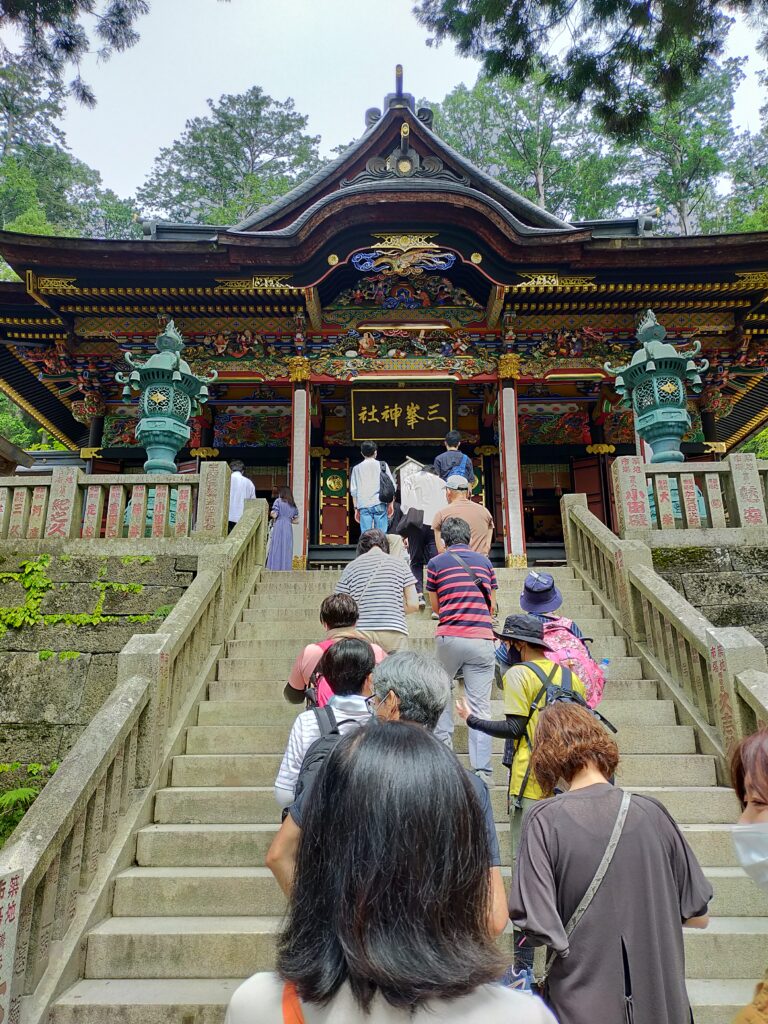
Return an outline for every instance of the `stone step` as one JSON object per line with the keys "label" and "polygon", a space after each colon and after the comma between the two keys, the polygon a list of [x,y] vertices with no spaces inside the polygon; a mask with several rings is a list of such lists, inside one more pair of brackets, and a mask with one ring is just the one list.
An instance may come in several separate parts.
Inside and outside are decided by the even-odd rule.
{"label": "stone step", "polygon": [[[220,659],[217,668],[217,680],[222,681],[237,679],[272,679],[277,677],[286,680],[298,650],[288,643],[284,645],[285,654],[268,657],[259,655],[250,657]],[[598,660],[605,656],[611,658],[605,674],[607,680],[622,679],[642,679],[642,673],[640,658],[623,656],[611,657],[601,651],[601,642],[597,641],[592,647],[592,654]],[[608,642],[620,638],[608,638]]]}
{"label": "stone step", "polygon": [[[202,726],[190,727],[187,732],[186,754],[263,753],[271,754],[283,749],[288,740],[289,726],[263,726],[238,725],[234,726]],[[657,725],[652,729],[642,726],[626,726],[620,729],[617,739],[622,754],[642,754],[665,753],[674,754],[697,753],[693,728],[676,725]],[[463,723],[455,728],[454,749],[462,754],[467,751],[468,730]],[[503,752],[504,740],[493,738],[493,750],[499,754]]]}
{"label": "stone step", "polygon": [[[103,1024],[110,1020],[126,1024],[223,1024],[226,1007],[233,992],[244,978],[216,978],[206,979],[135,979],[81,980],[59,997],[51,1012],[49,1024]],[[697,1024],[727,1024],[739,1009],[751,1001],[756,984],[752,979],[708,979],[688,979],[687,988]]]}
{"label": "stone step", "polygon": [[[300,632],[308,637],[306,643],[316,642],[322,639],[323,631],[319,621],[318,610],[290,608],[270,609],[268,617],[261,609],[245,609],[242,615],[242,620],[238,625],[237,639],[257,638],[264,629],[274,629],[293,630],[292,637]],[[585,636],[590,637],[616,635],[616,626],[612,619],[597,616],[598,606],[591,606],[588,610],[590,618],[579,617],[578,624]],[[434,635],[436,623],[426,611],[409,616],[408,621],[409,629],[417,636],[416,630],[430,631],[427,635]],[[505,608],[502,612],[502,618],[512,611]]]}
{"label": "stone step", "polygon": [[[144,827],[138,834],[136,861],[140,867],[242,867],[263,867],[268,848],[279,827],[279,822],[261,824],[252,823],[234,824],[156,824]],[[682,831],[702,865],[714,867],[738,867],[731,840],[731,830],[729,825],[687,825],[681,825]],[[510,865],[509,824],[497,821],[502,864]]]}
{"label": "stone step", "polygon": [[[263,867],[136,867],[122,872],[115,880],[113,911],[114,917],[171,916],[199,916],[280,915],[285,911],[286,900],[270,871]],[[713,916],[750,917],[768,916],[768,894],[758,889],[740,867],[708,867],[705,872],[713,887],[714,896],[709,910]],[[508,890],[510,885],[511,867],[502,870]]]}
{"label": "stone step", "polygon": [[[255,636],[245,637],[243,626],[237,627],[236,635],[237,639],[226,642],[226,659],[262,658],[275,651],[276,645],[288,645],[294,657],[303,647],[317,639],[317,635],[301,636],[291,635],[290,627],[270,625],[266,627],[261,627]],[[593,657],[599,660],[603,658],[613,659],[627,656],[627,642],[623,637],[613,636],[603,636],[596,639],[590,647]],[[409,649],[431,654],[435,652],[435,640],[434,629],[430,629],[426,636],[422,631],[409,633]]]}
{"label": "stone step", "polygon": [[[287,669],[284,674],[271,673],[256,680],[252,676],[230,678],[211,682],[208,688],[209,699],[214,702],[265,701],[265,716],[269,711],[269,706],[273,705],[278,706],[282,700],[282,694],[288,675]],[[659,684],[654,680],[635,678],[609,678],[605,691],[611,701],[621,701],[627,699],[652,701],[656,699]],[[500,717],[502,713],[501,690],[497,688],[493,693],[498,694],[498,702],[491,702],[495,717]],[[456,685],[456,695],[461,691],[460,683]]]}
{"label": "stone step", "polygon": [[[282,754],[186,754],[173,757],[171,785],[176,786],[267,786],[273,784],[282,758]],[[716,784],[714,758],[707,755],[685,754],[627,754],[622,758],[617,777],[626,786],[662,786],[673,780],[678,785],[694,785],[712,786]],[[506,771],[501,764],[501,754],[496,754],[493,759],[498,782],[506,777]],[[459,760],[468,764],[466,755],[460,754]]]}
{"label": "stone step", "polygon": [[756,982],[751,979],[704,979],[688,978],[687,983],[688,993],[696,1024],[726,1024],[731,1021],[739,1010],[752,1001]]}
{"label": "stone step", "polygon": [[[246,824],[250,823],[273,824],[279,821],[279,812],[275,799],[272,785],[259,786],[211,787],[169,787],[158,791],[155,800],[154,822],[158,824]],[[738,817],[739,807],[733,792],[727,787],[664,786],[660,787],[627,787],[634,791],[656,798],[665,806],[675,820],[696,824],[714,823],[728,825]],[[502,824],[507,822],[507,788],[503,771],[496,774],[497,785],[491,787],[491,799],[496,821]]]}
{"label": "stone step", "polygon": [[[321,595],[332,593],[339,579],[332,580],[318,579],[311,577],[303,581],[294,575],[284,581],[272,580],[260,581],[254,590],[253,599],[258,599],[260,595],[276,595],[280,594],[291,595],[301,593],[307,593]],[[580,580],[571,577],[556,581],[556,585],[564,597],[568,594],[581,593],[587,589],[585,584]],[[522,593],[524,577],[518,580],[508,577],[497,577],[500,591],[516,594],[518,596]]]}
{"label": "stone step", "polygon": [[[291,705],[282,700],[271,701],[247,700],[230,700],[226,701],[205,701],[199,704],[197,725],[202,726],[257,725],[264,727],[278,725],[290,726],[298,713],[303,710],[303,706]],[[677,722],[674,701],[606,698],[599,706],[600,712],[617,727],[649,725],[673,725]],[[499,719],[503,714],[503,701],[492,700],[492,716]],[[494,696],[500,696],[500,690],[494,689]],[[614,682],[613,689],[620,684]]]}
{"label": "stone step", "polygon": [[[98,925],[87,937],[86,976],[91,979],[217,977],[224,975],[241,978],[255,971],[270,969],[274,963],[275,940],[281,924],[280,917],[219,916],[215,917],[179,917],[111,918]],[[766,943],[768,939],[768,920],[757,918],[714,917],[706,930],[685,930],[686,976],[696,978],[710,975],[715,964],[721,978],[761,977],[764,970]],[[500,938],[500,943],[508,952],[512,948],[511,929]]]}

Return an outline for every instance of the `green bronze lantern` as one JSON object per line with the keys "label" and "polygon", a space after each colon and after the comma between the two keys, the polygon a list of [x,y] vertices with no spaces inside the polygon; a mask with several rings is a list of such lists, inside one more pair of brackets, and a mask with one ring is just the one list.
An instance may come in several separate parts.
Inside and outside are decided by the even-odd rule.
{"label": "green bronze lantern", "polygon": [[695,360],[702,348],[698,341],[681,354],[672,344],[663,341],[667,331],[659,324],[653,311],[648,309],[639,323],[637,336],[642,346],[635,352],[629,365],[615,370],[607,362],[603,368],[615,378],[615,389],[622,398],[622,405],[634,409],[637,433],[653,450],[652,463],[681,462],[685,459],[680,449],[682,438],[692,425],[687,408],[687,384],[696,395],[702,390],[702,376],[710,365],[706,359]]}
{"label": "green bronze lantern", "polygon": [[216,371],[204,378],[195,375],[181,355],[185,343],[171,319],[155,342],[157,352],[143,364],[135,363],[129,353],[124,357],[131,368],[130,374],[116,373],[116,381],[124,385],[123,398],[129,398],[132,392],[140,391],[140,417],[135,436],[148,453],[144,468],[146,473],[173,474],[177,470],[175,457],[189,440],[191,432],[188,421],[208,399],[208,386],[218,378]]}

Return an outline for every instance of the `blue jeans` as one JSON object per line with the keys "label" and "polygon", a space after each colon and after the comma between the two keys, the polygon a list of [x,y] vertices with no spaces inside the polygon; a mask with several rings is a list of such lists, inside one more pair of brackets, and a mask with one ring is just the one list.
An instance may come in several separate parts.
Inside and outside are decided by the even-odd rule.
{"label": "blue jeans", "polygon": [[380,530],[386,534],[388,525],[387,507],[384,503],[379,503],[370,507],[359,509],[360,519],[360,527],[361,533],[375,528]]}

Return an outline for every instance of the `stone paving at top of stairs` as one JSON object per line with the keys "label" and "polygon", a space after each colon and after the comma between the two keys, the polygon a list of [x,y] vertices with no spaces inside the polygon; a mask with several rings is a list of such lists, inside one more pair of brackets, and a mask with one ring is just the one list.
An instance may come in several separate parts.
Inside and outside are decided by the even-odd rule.
{"label": "stone paving at top of stairs", "polygon": [[[263,861],[280,821],[272,786],[289,729],[298,709],[283,702],[281,694],[290,665],[303,644],[322,637],[316,614],[322,597],[332,591],[340,573],[268,574],[245,610],[234,639],[229,641],[181,753],[173,758],[168,785],[155,795],[154,821],[138,832],[135,863],[115,878],[112,915],[90,931],[86,945],[86,976],[59,997],[48,1024],[222,1024],[229,996],[242,978],[273,963],[275,938],[286,902]],[[755,978],[763,973],[768,945],[768,895],[759,891],[737,864],[729,832],[739,808],[731,790],[716,785],[714,758],[698,752],[693,729],[678,724],[674,702],[659,699],[657,681],[643,678],[640,660],[628,654],[625,640],[569,568],[552,570],[572,616],[594,639],[593,654],[610,658],[603,712],[617,727],[623,757],[617,781],[661,801],[680,825],[715,888],[710,929],[684,933],[689,990],[697,1024],[727,1024],[738,1007],[751,999]],[[492,805],[497,822],[505,877],[510,874],[506,776],[495,741]],[[501,616],[516,610],[525,572],[499,569]],[[436,623],[425,614],[408,617],[415,647],[429,651]],[[459,722],[454,735],[457,754],[466,764],[467,728]],[[503,716],[500,691],[493,690],[492,714]],[[505,933],[500,942],[511,953],[511,936]]]}

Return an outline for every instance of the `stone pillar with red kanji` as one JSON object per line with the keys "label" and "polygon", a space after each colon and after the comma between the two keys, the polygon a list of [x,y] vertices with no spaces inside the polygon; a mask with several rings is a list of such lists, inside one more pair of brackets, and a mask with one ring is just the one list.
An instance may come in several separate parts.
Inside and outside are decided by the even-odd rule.
{"label": "stone pillar with red kanji", "polygon": [[[515,380],[519,373],[519,357],[513,354],[503,354],[499,361],[499,375],[501,379],[499,390],[499,441],[503,499],[505,566],[515,568],[525,568],[527,564],[523,510],[523,499],[518,422],[518,406]],[[498,533],[500,524],[496,524]]]}
{"label": "stone pillar with red kanji", "polygon": [[291,488],[298,511],[298,522],[293,528],[294,544],[293,569],[305,569],[307,564],[309,524],[309,459],[310,437],[310,400],[309,381],[310,371],[309,360],[302,356],[289,359],[289,375],[294,384],[292,408],[291,461]]}
{"label": "stone pillar with red kanji", "polygon": [[614,460],[611,469],[612,483],[620,536],[627,538],[642,538],[652,527],[644,460],[638,456],[622,456]]}

